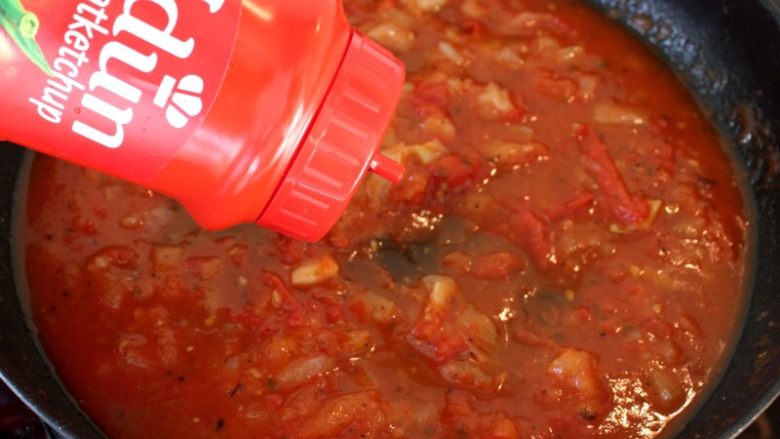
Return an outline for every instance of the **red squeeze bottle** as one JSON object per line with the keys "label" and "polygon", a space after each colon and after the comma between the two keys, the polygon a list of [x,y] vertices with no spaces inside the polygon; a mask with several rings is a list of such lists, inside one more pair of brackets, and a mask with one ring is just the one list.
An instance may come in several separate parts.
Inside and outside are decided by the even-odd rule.
{"label": "red squeeze bottle", "polygon": [[340,0],[0,0],[0,138],[151,188],[177,199],[203,228],[219,229],[251,221],[297,238],[313,241],[321,239],[338,219],[368,170],[397,183],[404,168],[378,153],[378,146],[399,101],[405,73],[398,59],[348,26]]}

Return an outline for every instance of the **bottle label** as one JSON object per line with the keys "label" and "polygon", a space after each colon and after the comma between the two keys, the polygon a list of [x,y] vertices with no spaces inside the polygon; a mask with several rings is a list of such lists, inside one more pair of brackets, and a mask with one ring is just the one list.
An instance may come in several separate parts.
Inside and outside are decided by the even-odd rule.
{"label": "bottle label", "polygon": [[242,0],[0,0],[0,132],[0,136],[43,152],[140,182],[152,177],[162,168],[201,123],[217,95],[225,76],[235,43]]}

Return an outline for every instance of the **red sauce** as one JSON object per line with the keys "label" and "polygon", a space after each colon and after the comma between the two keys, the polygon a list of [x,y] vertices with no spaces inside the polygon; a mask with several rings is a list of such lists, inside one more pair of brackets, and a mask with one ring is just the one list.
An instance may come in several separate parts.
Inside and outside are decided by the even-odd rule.
{"label": "red sauce", "polygon": [[629,35],[577,2],[567,1],[352,0],[345,2],[353,23],[400,55],[410,67],[407,91],[385,143],[385,153],[407,162],[406,179],[396,188],[378,179],[369,179],[334,231],[320,244],[304,244],[249,226],[216,233],[201,231],[174,202],[142,189],[45,157],[36,158],[30,178],[23,246],[33,313],[44,346],[63,381],[89,415],[112,437],[349,438],[641,438],[658,436],[711,385],[724,358],[744,291],[746,218],[734,171],[714,131],[672,73]]}

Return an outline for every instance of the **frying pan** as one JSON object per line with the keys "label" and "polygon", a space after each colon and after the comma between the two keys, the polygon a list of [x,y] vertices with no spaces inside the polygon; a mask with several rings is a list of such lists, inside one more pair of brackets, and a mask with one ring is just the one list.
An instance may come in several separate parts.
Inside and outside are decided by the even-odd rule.
{"label": "frying pan", "polygon": [[[590,0],[591,4],[628,28],[649,45],[672,66],[698,99],[706,113],[721,131],[733,156],[743,165],[758,213],[755,268],[756,275],[750,300],[746,308],[744,326],[732,360],[712,394],[678,435],[683,438],[704,439],[731,439],[745,429],[780,393],[780,283],[780,0]],[[14,215],[13,195],[25,151],[5,143],[0,149],[0,234],[8,238],[0,240],[0,375],[61,437],[89,439],[104,437],[79,409],[60,384],[38,347],[33,329],[29,327],[20,304],[13,272],[11,222]]]}

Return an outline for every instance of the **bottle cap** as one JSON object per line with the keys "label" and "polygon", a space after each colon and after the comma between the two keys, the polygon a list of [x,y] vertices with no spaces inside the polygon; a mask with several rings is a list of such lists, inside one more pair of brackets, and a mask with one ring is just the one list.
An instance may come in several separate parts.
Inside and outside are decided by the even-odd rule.
{"label": "bottle cap", "polygon": [[357,190],[366,173],[370,171],[395,183],[401,180],[404,170],[403,166],[380,154],[378,148],[392,119],[402,91],[405,75],[404,65],[388,51],[358,33],[354,33],[337,76],[322,105],[276,193],[257,222],[261,225],[299,239],[314,241],[321,240],[338,220]]}

